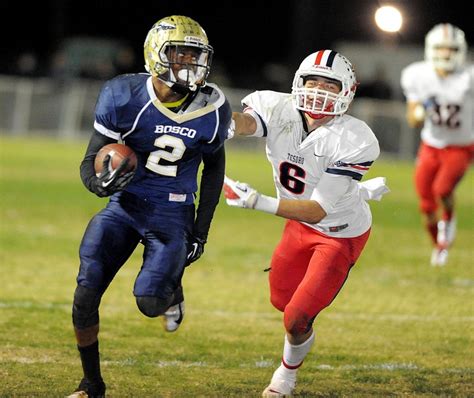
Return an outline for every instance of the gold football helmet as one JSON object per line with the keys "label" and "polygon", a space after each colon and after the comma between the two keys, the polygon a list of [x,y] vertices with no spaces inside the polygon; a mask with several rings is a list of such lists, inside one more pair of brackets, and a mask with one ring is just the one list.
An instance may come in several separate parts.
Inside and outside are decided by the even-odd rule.
{"label": "gold football helmet", "polygon": [[144,51],[145,67],[148,72],[163,81],[171,87],[176,86],[194,91],[200,86],[204,86],[209,75],[213,52],[213,48],[209,44],[207,36],[203,28],[194,20],[185,16],[174,15],[160,19],[155,23],[148,33],[144,45]]}

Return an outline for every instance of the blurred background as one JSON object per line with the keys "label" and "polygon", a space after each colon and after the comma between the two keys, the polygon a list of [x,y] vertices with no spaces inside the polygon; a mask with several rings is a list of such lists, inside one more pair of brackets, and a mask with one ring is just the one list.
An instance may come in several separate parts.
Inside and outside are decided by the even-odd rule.
{"label": "blurred background", "polygon": [[[92,130],[96,97],[104,81],[122,73],[143,72],[143,42],[148,31],[159,18],[174,14],[187,15],[197,20],[204,28],[215,51],[210,81],[221,86],[235,110],[240,110],[240,99],[252,90],[263,89],[290,92],[293,75],[299,64],[306,55],[319,49],[330,48],[338,51],[349,58],[355,66],[360,85],[350,113],[365,120],[378,136],[384,154],[402,158],[414,158],[420,135],[405,124],[405,105],[399,82],[401,68],[424,57],[424,35],[437,23],[449,22],[464,30],[468,43],[473,43],[474,30],[472,24],[474,4],[462,5],[458,2],[433,0],[385,1],[365,0],[345,1],[298,0],[281,2],[257,1],[246,3],[230,0],[217,4],[199,1],[153,1],[100,0],[92,1],[46,0],[27,4],[19,1],[3,0],[0,5],[0,12],[5,22],[1,24],[2,54],[0,61],[0,132],[11,135],[42,134],[66,138],[88,137]],[[401,26],[397,27],[397,19],[388,21],[388,27],[377,24],[374,17],[377,9],[388,4],[400,12]],[[467,59],[474,59],[471,48]]]}

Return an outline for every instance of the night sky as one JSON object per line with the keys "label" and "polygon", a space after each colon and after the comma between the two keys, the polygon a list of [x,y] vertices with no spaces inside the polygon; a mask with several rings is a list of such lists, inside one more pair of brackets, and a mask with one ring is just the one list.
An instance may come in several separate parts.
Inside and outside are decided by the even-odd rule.
{"label": "night sky", "polygon": [[[309,53],[321,48],[330,48],[336,41],[349,41],[376,42],[384,39],[373,23],[373,15],[377,7],[388,2],[363,0],[339,1],[294,0],[280,1],[262,1],[256,0],[248,2],[228,0],[211,6],[211,2],[196,1],[140,0],[103,0],[89,1],[49,0],[30,2],[3,0],[0,5],[0,11],[4,21],[1,27],[2,57],[0,64],[0,73],[14,73],[14,62],[21,52],[32,52],[37,56],[45,71],[49,60],[65,39],[76,36],[101,37],[121,40],[130,45],[135,53],[137,71],[142,71],[142,45],[147,32],[154,22],[163,17],[174,14],[187,15],[197,20],[204,28],[215,51],[214,61],[232,74],[255,73],[267,62],[283,63],[293,68]],[[405,17],[403,30],[393,39],[402,44],[422,44],[426,33],[434,24],[442,22],[453,23],[465,31],[468,43],[474,43],[472,18],[474,14],[474,2],[469,6],[461,6],[460,1],[408,0],[389,3],[398,6]],[[14,27],[6,28],[5,17],[9,18]]]}

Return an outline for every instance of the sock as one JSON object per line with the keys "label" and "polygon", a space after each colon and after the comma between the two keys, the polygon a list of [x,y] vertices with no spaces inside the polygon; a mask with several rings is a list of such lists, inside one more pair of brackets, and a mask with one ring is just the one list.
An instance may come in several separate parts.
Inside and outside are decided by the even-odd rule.
{"label": "sock", "polygon": [[449,223],[453,217],[453,210],[444,209],[442,213],[442,220],[444,221],[448,221]]}
{"label": "sock", "polygon": [[78,346],[84,374],[84,377],[92,383],[98,383],[102,382],[102,378],[100,369],[100,365],[98,345],[98,341],[88,346],[82,347]]}
{"label": "sock", "polygon": [[314,330],[310,337],[303,343],[299,345],[294,345],[290,344],[288,340],[287,335],[285,335],[285,340],[282,361],[282,365],[288,370],[294,370],[294,373],[302,364],[304,359],[310,350],[313,344],[315,339],[315,335]]}
{"label": "sock", "polygon": [[431,224],[426,223],[426,229],[427,229],[429,234],[433,242],[436,246],[437,242],[438,228],[437,223]]}

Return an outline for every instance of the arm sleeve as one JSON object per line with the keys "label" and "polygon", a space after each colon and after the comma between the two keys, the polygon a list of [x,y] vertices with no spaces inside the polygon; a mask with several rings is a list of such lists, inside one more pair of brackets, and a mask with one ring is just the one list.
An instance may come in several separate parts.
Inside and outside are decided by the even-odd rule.
{"label": "arm sleeve", "polygon": [[94,129],[104,135],[116,140],[120,139],[120,134],[117,130],[117,117],[116,104],[113,87],[113,81],[107,81],[103,86],[99,94],[95,109],[95,114]]}
{"label": "arm sleeve", "polygon": [[334,156],[331,163],[327,167],[320,180],[317,184],[311,196],[311,199],[317,201],[327,214],[332,213],[337,203],[346,193],[351,187],[354,181],[360,181],[369,170],[371,166],[381,153],[378,142],[374,134],[363,125],[359,127],[359,134],[350,134],[345,141],[346,147],[340,149]]}
{"label": "arm sleeve", "polygon": [[284,97],[281,93],[266,90],[264,91],[256,91],[248,95],[241,100],[241,105],[242,103],[244,113],[248,113],[253,116],[257,124],[257,128],[255,133],[249,136],[266,138],[271,129],[269,126],[272,119],[282,111],[282,101]]}
{"label": "arm sleeve", "polygon": [[255,111],[250,107],[246,107],[244,110],[244,113],[248,113],[249,114],[255,119],[257,127],[255,133],[248,136],[259,137],[266,137],[267,135],[267,128],[261,116]]}
{"label": "arm sleeve", "polygon": [[203,154],[214,154],[218,148],[224,145],[226,139],[230,138],[229,134],[229,130],[231,123],[232,117],[232,113],[230,105],[227,99],[226,99],[223,105],[219,107],[216,113],[216,129],[214,134],[212,138],[208,143],[208,145],[204,146],[202,150]]}
{"label": "arm sleeve", "polygon": [[206,240],[214,213],[219,200],[223,184],[225,169],[225,150],[223,146],[211,154],[203,154],[203,163],[204,165],[201,178],[199,201],[196,217],[193,230],[193,234],[197,237]]}
{"label": "arm sleeve", "polygon": [[325,174],[329,174],[337,176],[346,176],[352,178],[353,180],[360,181],[366,173],[367,173],[374,162],[378,157],[380,153],[380,148],[377,140],[373,140],[371,143],[363,143],[357,148],[341,153],[339,158],[329,164],[325,171]]}
{"label": "arm sleeve", "polygon": [[116,143],[117,141],[102,134],[96,131],[94,131],[89,142],[86,152],[80,166],[80,173],[81,179],[86,188],[91,192],[95,193],[95,182],[97,178],[94,167],[94,163],[95,157],[99,150],[104,146],[111,143]]}

